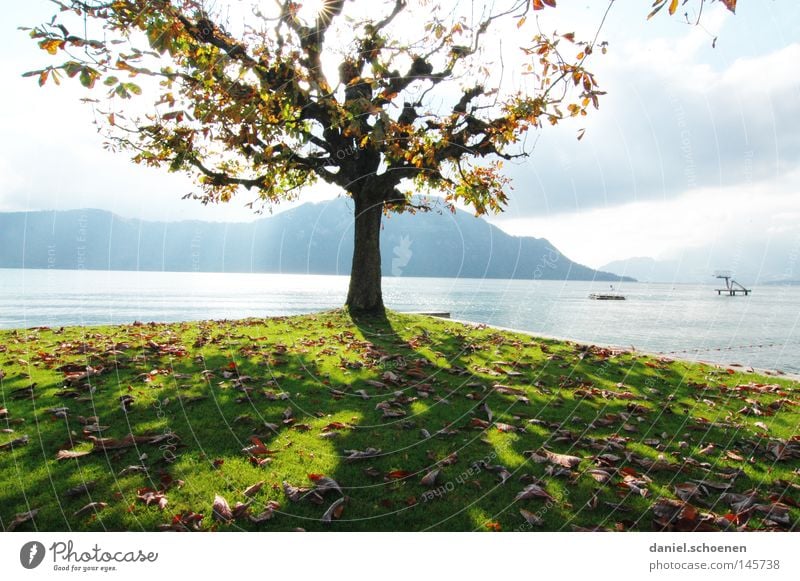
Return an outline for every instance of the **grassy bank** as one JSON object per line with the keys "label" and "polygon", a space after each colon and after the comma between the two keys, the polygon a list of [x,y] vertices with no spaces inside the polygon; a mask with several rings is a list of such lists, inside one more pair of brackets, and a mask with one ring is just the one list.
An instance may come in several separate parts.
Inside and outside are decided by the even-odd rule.
{"label": "grassy bank", "polygon": [[797,529],[799,519],[800,385],[791,381],[709,366],[532,337],[419,316],[389,314],[387,320],[353,320],[343,311],[309,316],[257,320],[0,331],[0,526],[6,530],[375,530],[646,530]]}

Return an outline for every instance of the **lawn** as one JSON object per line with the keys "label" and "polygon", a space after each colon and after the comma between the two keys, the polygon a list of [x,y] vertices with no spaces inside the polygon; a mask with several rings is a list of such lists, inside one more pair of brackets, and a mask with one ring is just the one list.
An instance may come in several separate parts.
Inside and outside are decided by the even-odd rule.
{"label": "lawn", "polygon": [[415,315],[388,313],[387,318],[353,319],[343,310],[299,317],[100,327],[40,328],[0,332],[0,529],[8,531],[303,530],[351,531],[772,530],[797,530],[800,519],[800,384],[785,378],[546,339]]}

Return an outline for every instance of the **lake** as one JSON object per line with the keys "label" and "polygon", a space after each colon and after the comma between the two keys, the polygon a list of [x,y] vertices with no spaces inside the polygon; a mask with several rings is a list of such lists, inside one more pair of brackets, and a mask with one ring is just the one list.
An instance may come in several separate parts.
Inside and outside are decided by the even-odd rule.
{"label": "lake", "polygon": [[[717,296],[713,285],[622,283],[615,289],[625,294],[627,301],[596,301],[588,299],[589,293],[609,290],[608,283],[561,281],[387,277],[384,281],[384,298],[388,308],[403,311],[448,311],[456,319],[478,322],[580,341],[624,346],[676,356],[800,373],[800,287],[778,286],[756,287],[750,296]],[[138,321],[180,321],[206,319],[229,319],[306,313],[340,307],[346,296],[348,277],[308,275],[38,270],[0,269],[0,329],[45,326],[116,324]]]}

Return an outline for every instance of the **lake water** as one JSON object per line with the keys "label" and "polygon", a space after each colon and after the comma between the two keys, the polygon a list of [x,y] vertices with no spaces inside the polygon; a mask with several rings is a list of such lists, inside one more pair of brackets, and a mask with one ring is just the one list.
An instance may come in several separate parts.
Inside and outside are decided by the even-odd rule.
{"label": "lake water", "polygon": [[[448,311],[455,318],[587,342],[629,346],[645,351],[670,353],[676,356],[800,373],[800,287],[765,286],[755,288],[751,296],[717,296],[713,286],[699,285],[624,283],[616,288],[627,296],[627,301],[589,301],[588,293],[608,291],[608,283],[387,277],[384,281],[384,297],[388,308],[405,311]],[[36,270],[0,269],[0,328],[129,323],[133,321],[175,321],[209,319],[229,319],[307,313],[341,306],[346,296],[348,277],[303,275]]]}

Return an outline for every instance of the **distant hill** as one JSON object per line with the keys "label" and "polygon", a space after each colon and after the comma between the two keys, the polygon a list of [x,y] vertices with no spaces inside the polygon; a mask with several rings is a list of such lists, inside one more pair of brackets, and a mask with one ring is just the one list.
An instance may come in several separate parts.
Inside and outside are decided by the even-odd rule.
{"label": "distant hill", "polygon": [[718,244],[702,247],[685,249],[672,260],[657,260],[646,257],[637,257],[613,262],[600,266],[601,270],[632,277],[641,282],[717,284],[713,275],[716,270],[729,270],[733,272],[735,279],[746,285],[765,284],[786,284],[786,281],[796,280],[798,274],[796,260],[793,256],[791,248],[781,244],[776,240],[754,240],[745,245],[737,245],[730,248],[724,244]]}
{"label": "distant hill", "polygon": [[[123,218],[102,210],[42,211],[22,213],[0,213],[0,267],[164,271],[307,273],[322,274],[349,274],[353,246],[352,203],[347,198],[314,204],[308,203],[282,213],[249,223],[219,223],[194,221],[154,222]],[[382,237],[382,263],[384,276],[415,276],[619,281],[631,279],[606,272],[599,272],[571,261],[545,239],[511,236],[494,226],[465,212],[458,211],[453,214],[432,212],[413,215],[394,215],[384,221]]]}
{"label": "distant hill", "polygon": [[[697,282],[700,277],[695,274],[687,275],[692,280],[686,281],[687,273],[682,272],[680,263],[676,261],[658,261],[649,257],[635,257],[629,259],[614,261],[602,266],[602,270],[635,278],[641,282]],[[708,272],[702,272],[703,282],[709,282]],[[685,280],[678,280],[679,276]]]}

